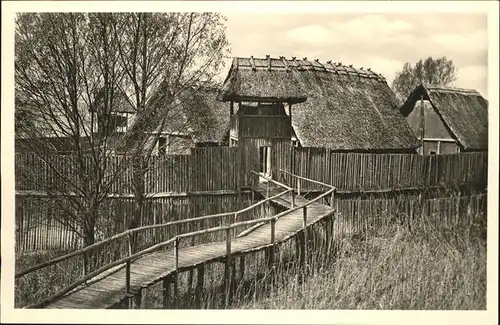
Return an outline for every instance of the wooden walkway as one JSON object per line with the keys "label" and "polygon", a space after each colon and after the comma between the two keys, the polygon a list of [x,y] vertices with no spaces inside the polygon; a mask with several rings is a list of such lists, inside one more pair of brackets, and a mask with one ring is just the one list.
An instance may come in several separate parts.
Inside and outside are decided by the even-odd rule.
{"label": "wooden walkway", "polygon": [[[119,266],[115,271],[102,274],[88,282],[84,287],[78,288],[62,297],[48,304],[43,308],[86,309],[103,309],[112,307],[130,297],[130,295],[140,293],[142,289],[146,288],[164,279],[175,272],[174,255],[173,251],[157,251],[139,258],[130,264],[130,290],[127,295],[124,280],[126,276],[125,264]],[[178,272],[189,270],[203,264],[218,261],[223,261],[226,255],[226,241],[222,241],[178,249]],[[239,255],[260,250],[270,246],[271,224],[265,223],[248,231],[243,235],[231,240],[231,255]],[[275,243],[280,243],[297,234],[303,227],[303,209],[297,209],[277,219],[275,226]],[[307,222],[308,226],[331,214],[333,210],[329,207],[314,201],[307,208]],[[286,208],[291,208],[291,202],[284,197],[270,200]],[[309,201],[299,196],[295,196],[295,206],[306,205]],[[269,193],[270,198],[280,193],[280,188],[270,188]],[[265,188],[257,188],[257,191],[266,196],[267,192]]]}

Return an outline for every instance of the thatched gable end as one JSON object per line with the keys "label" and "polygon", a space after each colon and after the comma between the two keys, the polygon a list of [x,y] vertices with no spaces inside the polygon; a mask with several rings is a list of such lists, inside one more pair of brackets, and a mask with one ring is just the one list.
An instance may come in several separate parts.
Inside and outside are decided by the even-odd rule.
{"label": "thatched gable end", "polygon": [[251,57],[252,58],[235,58],[230,69],[227,77],[219,93],[217,99],[221,101],[260,101],[296,103],[306,101],[306,95],[296,77],[297,71],[288,68],[284,60],[278,59],[259,59]]}
{"label": "thatched gable end", "polygon": [[432,106],[464,150],[486,150],[488,147],[488,101],[475,90],[448,87],[436,85],[422,84],[413,91],[400,109],[403,115],[406,116],[413,110],[418,101],[422,98],[429,101]]}
{"label": "thatched gable end", "polygon": [[292,123],[293,129],[303,147],[323,147],[341,151],[411,151],[418,147],[417,139],[398,109],[398,103],[395,95],[388,85],[384,77],[368,68],[356,68],[339,63],[310,61],[305,58],[301,60],[295,58],[289,59],[282,58],[276,59],[235,58],[225,83],[219,95],[220,100],[233,100],[238,97],[263,95],[264,99],[272,95],[285,97],[286,92],[294,93],[299,89],[308,100],[292,106]]}

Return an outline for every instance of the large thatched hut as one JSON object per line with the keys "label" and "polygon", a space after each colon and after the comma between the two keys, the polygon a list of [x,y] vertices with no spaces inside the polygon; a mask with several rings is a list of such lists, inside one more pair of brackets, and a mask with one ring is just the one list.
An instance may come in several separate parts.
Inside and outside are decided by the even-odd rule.
{"label": "large thatched hut", "polygon": [[411,93],[406,101],[400,108],[401,113],[405,116],[412,129],[421,142],[420,154],[445,154],[468,151],[486,151],[488,147],[488,101],[475,90],[454,88],[436,85],[421,84]]}
{"label": "large thatched hut", "polygon": [[262,59],[254,58],[234,58],[227,77],[218,96],[221,101],[230,102],[231,120],[231,143],[242,146],[242,159],[248,162],[250,168],[260,168],[261,172],[270,171],[285,167],[288,161],[290,141],[296,146],[329,148],[336,151],[355,152],[414,152],[418,145],[415,135],[399,112],[397,99],[384,78],[370,69],[358,68],[330,62],[322,63],[317,60],[274,58],[268,57]]}

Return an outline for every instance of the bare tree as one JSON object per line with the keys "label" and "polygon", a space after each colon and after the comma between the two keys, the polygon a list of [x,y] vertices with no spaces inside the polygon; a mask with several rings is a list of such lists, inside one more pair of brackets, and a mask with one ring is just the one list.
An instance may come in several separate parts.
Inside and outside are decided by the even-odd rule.
{"label": "bare tree", "polygon": [[[72,229],[84,239],[84,245],[91,245],[95,240],[95,229],[102,215],[102,204],[110,193],[111,185],[125,170],[127,159],[119,166],[109,166],[110,153],[117,149],[132,159],[135,206],[133,217],[128,222],[128,228],[138,227],[142,218],[145,195],[144,181],[150,159],[162,130],[179,112],[175,109],[185,89],[201,88],[212,84],[223,63],[223,58],[228,49],[223,16],[213,13],[108,13],[104,14],[62,13],[42,14],[22,14],[17,17],[15,73],[16,83],[16,138],[29,138],[26,144],[57,178],[44,180],[42,185],[49,196],[64,212],[58,216],[58,222]],[[111,116],[119,94],[124,94],[130,98],[136,114],[131,127],[125,133],[116,131]],[[72,154],[66,157],[65,172],[61,172],[56,160],[50,157],[59,150],[53,145],[53,139],[65,139]]]}
{"label": "bare tree", "polygon": [[199,88],[214,84],[214,80],[224,63],[223,58],[228,50],[228,42],[225,35],[224,16],[214,13],[131,13],[115,15],[114,31],[117,39],[120,39],[119,53],[126,78],[127,88],[131,92],[137,113],[135,122],[121,144],[133,159],[133,188],[135,204],[133,217],[129,222],[129,228],[137,227],[143,218],[145,193],[145,176],[148,169],[149,162],[162,131],[171,120],[178,118],[179,111],[175,109],[186,89]]}
{"label": "bare tree", "polygon": [[401,71],[398,72],[392,84],[392,88],[401,102],[405,100],[412,90],[422,83],[448,85],[456,80],[456,75],[458,71],[454,65],[453,61],[445,57],[436,58],[428,57],[429,58],[419,60],[413,65],[409,63],[405,63]]}
{"label": "bare tree", "polygon": [[[101,207],[108,194],[112,183],[119,173],[110,176],[107,161],[113,138],[109,116],[115,101],[115,91],[122,81],[123,70],[119,64],[116,39],[111,27],[111,14],[51,13],[27,13],[17,16],[15,34],[16,138],[25,139],[24,143],[44,165],[53,176],[45,178],[37,183],[62,212],[53,215],[58,223],[72,230],[82,238],[85,246],[94,243],[96,226],[101,214]],[[62,139],[71,154],[63,156],[56,155],[60,150],[57,145]],[[18,168],[16,172],[23,173],[25,177],[34,180],[33,171],[28,168]]]}

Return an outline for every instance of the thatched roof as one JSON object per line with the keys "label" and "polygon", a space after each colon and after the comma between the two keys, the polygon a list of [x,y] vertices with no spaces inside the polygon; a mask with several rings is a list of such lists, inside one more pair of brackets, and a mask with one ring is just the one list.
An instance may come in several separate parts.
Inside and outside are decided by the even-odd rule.
{"label": "thatched roof", "polygon": [[223,101],[264,101],[274,102],[276,101],[294,103],[302,102],[306,100],[306,93],[302,88],[296,77],[297,71],[289,67],[286,60],[269,58],[265,59],[251,58],[234,58],[230,70],[217,99]]}
{"label": "thatched roof", "polygon": [[464,150],[483,150],[488,148],[488,101],[475,90],[455,88],[436,85],[422,84],[413,91],[400,109],[402,113],[406,116],[414,109],[415,105],[422,95],[424,100],[428,100],[432,106]]}
{"label": "thatched roof", "polygon": [[[279,58],[253,59],[255,68],[248,68],[249,59],[235,58],[228,76],[219,96],[221,100],[234,100],[228,89],[243,89],[237,82],[244,80],[251,84],[244,89],[252,89],[255,95],[285,88],[290,84],[292,89],[300,88],[308,99],[304,102],[292,106],[292,124],[296,135],[302,145],[309,147],[324,147],[336,150],[357,151],[396,150],[406,150],[418,147],[418,142],[408,124],[398,110],[398,103],[395,95],[383,77],[370,69],[356,68],[338,63],[303,60]],[[252,74],[259,75],[252,79]],[[268,62],[267,66],[262,62]],[[239,94],[244,95],[241,90]]]}
{"label": "thatched roof", "polygon": [[206,142],[210,142],[221,143],[225,135],[229,129],[229,108],[223,103],[216,100],[217,93],[217,89],[204,87],[200,89],[188,88],[181,93],[176,103],[168,108],[166,120],[166,124],[161,132],[174,135],[182,135],[191,137],[195,143]]}

